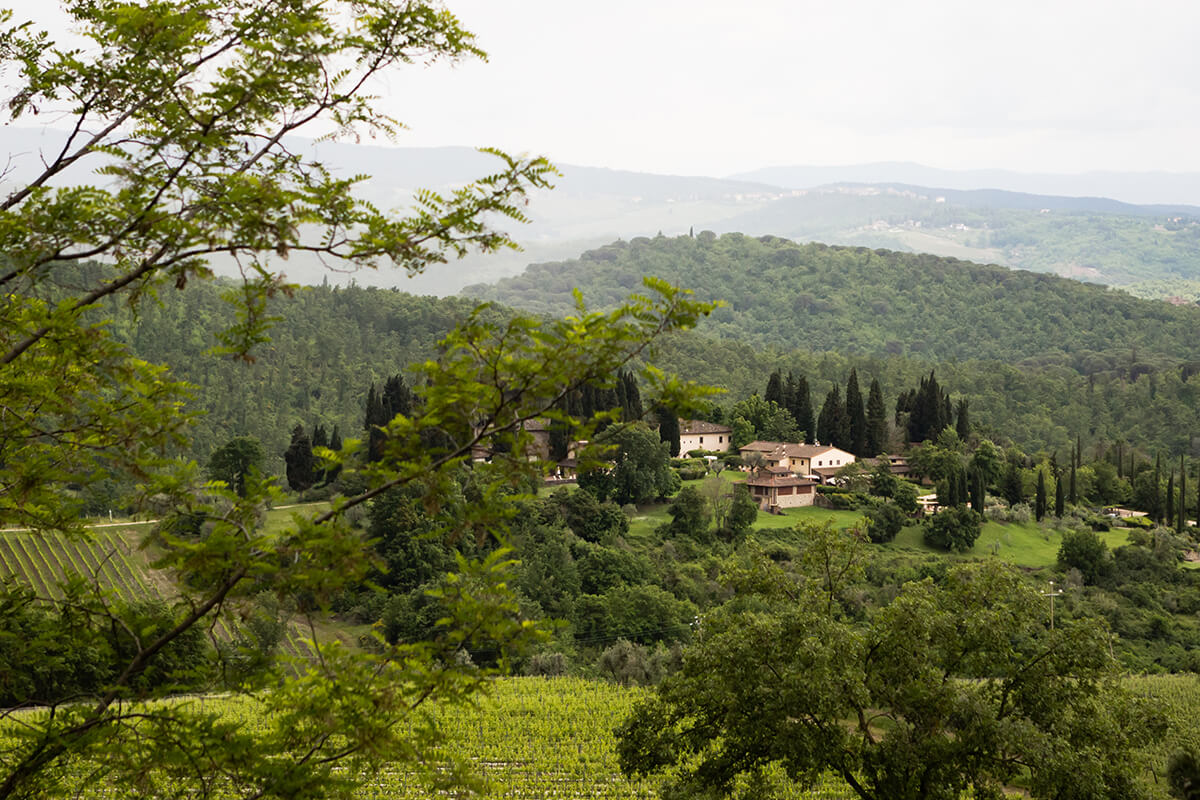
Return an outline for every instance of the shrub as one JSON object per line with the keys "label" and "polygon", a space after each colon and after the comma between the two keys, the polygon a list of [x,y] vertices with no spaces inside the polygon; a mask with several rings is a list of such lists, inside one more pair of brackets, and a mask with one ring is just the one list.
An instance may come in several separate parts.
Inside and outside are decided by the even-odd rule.
{"label": "shrub", "polygon": [[560,652],[535,653],[526,664],[523,671],[525,675],[534,676],[543,676],[552,677],[566,675],[568,668],[567,658]]}
{"label": "shrub", "polygon": [[1086,584],[1094,584],[1109,571],[1111,565],[1108,548],[1095,532],[1090,530],[1067,531],[1063,537],[1057,556],[1057,563],[1060,569],[1076,568]]}
{"label": "shrub", "polygon": [[867,533],[871,541],[877,543],[891,542],[904,526],[905,516],[893,503],[879,503],[866,508],[865,515],[868,521]]}
{"label": "shrub", "polygon": [[939,512],[927,520],[923,538],[926,545],[939,549],[956,552],[966,552],[972,548],[981,531],[981,516],[967,507],[958,507]]}
{"label": "shrub", "polygon": [[643,686],[655,683],[657,678],[647,648],[622,638],[602,652],[596,663],[596,667],[600,674],[624,686],[639,685]]}
{"label": "shrub", "polygon": [[707,469],[703,468],[683,467],[675,470],[681,481],[699,480],[705,477],[707,473]]}

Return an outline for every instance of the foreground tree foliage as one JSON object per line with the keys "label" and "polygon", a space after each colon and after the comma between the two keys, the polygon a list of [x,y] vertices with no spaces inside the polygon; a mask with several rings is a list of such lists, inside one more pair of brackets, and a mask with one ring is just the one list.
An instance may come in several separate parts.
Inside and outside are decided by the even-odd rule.
{"label": "foreground tree foliage", "polygon": [[[0,798],[74,796],[86,785],[120,796],[346,797],[362,776],[393,760],[432,786],[470,783],[460,765],[439,765],[431,752],[441,736],[426,706],[467,702],[510,657],[541,635],[541,627],[519,614],[503,539],[512,499],[532,476],[522,423],[544,415],[581,428],[577,438],[595,440],[593,427],[554,410],[583,384],[607,385],[661,334],[693,324],[711,309],[664,283],[648,279],[644,294],[602,315],[583,308],[559,322],[475,313],[441,342],[437,358],[417,367],[419,409],[379,424],[377,458],[360,469],[356,441],[339,451],[317,448],[325,470],[358,471],[359,495],[335,498],[330,511],[274,531],[261,526],[262,512],[277,492],[251,471],[206,484],[197,467],[168,458],[187,430],[186,387],[169,381],[163,369],[132,358],[107,330],[105,305],[151,303],[155,294],[211,276],[207,258],[219,254],[239,266],[244,280],[231,295],[239,320],[220,338],[224,353],[249,360],[267,334],[267,298],[291,290],[271,260],[302,250],[357,268],[391,264],[412,273],[463,254],[513,245],[482,218],[521,220],[525,191],[548,185],[549,163],[498,155],[498,171],[445,197],[422,191],[408,215],[386,214],[355,198],[354,183],[289,148],[285,138],[315,123],[357,135],[391,134],[399,124],[376,113],[362,87],[390,67],[483,55],[452,15],[435,5],[384,0],[267,2],[236,0],[138,4],[100,0],[66,7],[85,48],[69,52],[5,13],[0,31],[0,60],[23,83],[4,109],[5,123],[52,111],[72,122],[62,150],[42,155],[31,178],[0,199],[0,525],[86,534],[73,495],[99,481],[137,482],[144,506],[164,519],[153,540],[163,568],[177,572],[182,594],[168,610],[125,608],[103,593],[74,586],[65,607],[80,638],[106,644],[104,671],[91,683],[5,682],[21,699],[0,718]],[[394,490],[406,490],[432,520],[454,520],[436,531],[445,542],[487,541],[475,560],[457,554],[455,568],[423,597],[438,607],[431,637],[359,650],[313,641],[314,659],[286,666],[259,657],[252,635],[219,642],[218,622],[233,629],[266,599],[311,615],[370,570],[369,547],[346,513]],[[30,653],[53,645],[36,607],[50,600],[0,589],[1,632],[31,631]],[[158,701],[184,687],[230,691],[256,723],[248,726],[199,700]],[[687,410],[687,388],[647,366],[640,377],[656,401]],[[477,472],[465,499],[458,480],[477,446],[509,454]],[[463,656],[473,649],[492,653],[485,666]]]}
{"label": "foreground tree foliage", "polygon": [[727,569],[726,580],[738,597],[704,617],[679,673],[665,678],[655,696],[641,703],[619,730],[618,757],[625,774],[665,774],[664,798],[721,797],[737,786],[757,786],[764,795],[772,779],[808,784],[828,770],[842,777],[857,796],[872,800],[912,798],[958,799],[968,789],[978,798],[999,798],[1005,785],[1021,785],[1035,798],[1141,798],[1133,749],[1156,729],[1146,709],[1121,689],[1105,630],[1085,622],[1050,631],[1041,599],[1015,572],[993,562],[956,567],[937,585],[929,579],[907,584],[895,600],[863,620],[854,619],[841,594],[855,581],[860,542],[852,535],[810,526],[804,531],[810,543],[792,573],[760,556],[748,557]]}

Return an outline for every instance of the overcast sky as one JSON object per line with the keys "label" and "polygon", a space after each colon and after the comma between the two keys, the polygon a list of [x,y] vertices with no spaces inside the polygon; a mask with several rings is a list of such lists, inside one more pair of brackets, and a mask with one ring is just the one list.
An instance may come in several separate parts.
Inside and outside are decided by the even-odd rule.
{"label": "overcast sky", "polygon": [[[768,165],[912,161],[943,168],[1004,168],[1026,172],[1139,171],[1200,171],[1200,4],[1191,0],[1070,0],[997,0],[987,3],[940,0],[740,0],[608,0],[602,4],[567,0],[446,0],[491,56],[489,62],[407,69],[380,87],[387,109],[412,128],[397,143],[410,146],[487,145],[544,154],[554,161],[667,173],[721,175]],[[19,17],[49,19],[43,0],[11,2]]]}
{"label": "overcast sky", "polygon": [[489,62],[409,72],[388,82],[389,104],[412,128],[404,144],[485,144],[539,152],[564,162],[662,172],[720,175],[767,165],[912,161],[945,168],[1005,168],[1023,171],[1077,172],[1091,170],[1200,171],[1200,3],[1027,0],[993,2],[798,0],[611,0],[595,4],[565,0],[449,0],[448,5],[490,54]]}

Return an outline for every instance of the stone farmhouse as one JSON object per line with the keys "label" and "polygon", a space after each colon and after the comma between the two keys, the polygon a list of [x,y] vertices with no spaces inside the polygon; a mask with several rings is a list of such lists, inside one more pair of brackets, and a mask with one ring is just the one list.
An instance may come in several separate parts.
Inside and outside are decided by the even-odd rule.
{"label": "stone farmhouse", "polygon": [[797,476],[785,467],[765,467],[753,470],[748,477],[746,483],[751,495],[758,503],[761,510],[775,513],[783,509],[813,505],[816,482],[808,478]]}
{"label": "stone farmhouse", "polygon": [[692,450],[703,450],[715,452],[727,452],[731,450],[732,446],[731,438],[732,430],[729,426],[698,420],[679,420],[680,434],[680,444],[679,451],[680,455],[685,455]]}
{"label": "stone farmhouse", "polygon": [[830,445],[812,444],[798,444],[763,441],[754,441],[738,449],[744,460],[754,454],[760,454],[765,468],[782,468],[797,476],[807,478],[822,483],[829,483],[840,468],[855,461],[855,455]]}

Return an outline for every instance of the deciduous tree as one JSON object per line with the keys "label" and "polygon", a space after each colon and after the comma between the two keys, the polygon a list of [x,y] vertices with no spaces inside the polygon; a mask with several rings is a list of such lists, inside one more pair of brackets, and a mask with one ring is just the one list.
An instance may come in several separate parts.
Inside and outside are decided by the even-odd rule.
{"label": "deciduous tree", "polygon": [[1147,796],[1137,779],[1136,747],[1157,729],[1149,707],[1121,688],[1118,665],[1108,653],[1108,633],[1090,620],[1049,630],[1041,600],[1016,572],[994,562],[956,567],[940,583],[910,581],[895,600],[859,625],[841,604],[839,592],[854,575],[853,563],[818,531],[805,532],[833,571],[813,569],[813,558],[795,575],[762,558],[730,567],[724,579],[742,595],[704,616],[694,644],[685,650],[681,671],[663,680],[654,696],[639,702],[618,732],[617,759],[626,775],[663,774],[665,797],[726,796],[736,784],[766,787],[774,780],[809,786],[829,771],[844,781],[850,793],[866,800],[955,800],[965,794],[997,798],[1019,775],[1033,798],[1082,797],[1112,800]]}
{"label": "deciduous tree", "polygon": [[[42,113],[66,123],[61,146],[32,157],[32,178],[9,185],[0,201],[0,290],[0,524],[77,532],[82,524],[64,486],[135,478],[158,515],[203,520],[201,537],[159,535],[161,565],[178,573],[180,594],[167,626],[132,625],[123,667],[101,688],[37,716],[38,724],[11,727],[0,761],[0,798],[74,795],[85,781],[117,796],[215,795],[285,798],[343,795],[383,759],[401,758],[412,775],[440,785],[462,773],[441,773],[429,756],[438,734],[420,714],[426,702],[461,703],[495,671],[458,656],[486,645],[496,665],[538,636],[539,625],[520,617],[503,544],[511,487],[531,475],[522,423],[551,413],[567,394],[634,364],[660,334],[692,324],[710,308],[665,283],[648,279],[641,297],[602,314],[579,306],[570,321],[471,314],[440,345],[437,357],[415,369],[420,411],[383,422],[379,458],[358,470],[363,493],[336,499],[331,509],[268,532],[259,526],[262,507],[277,496],[270,487],[233,477],[246,496],[202,487],[195,465],[175,465],[166,456],[187,430],[186,389],[167,380],[164,369],[133,359],[105,325],[114,302],[136,303],[211,276],[210,257],[221,256],[242,275],[229,293],[238,321],[218,338],[223,353],[249,360],[268,334],[271,297],[290,290],[277,261],[300,252],[359,268],[393,266],[411,274],[475,251],[514,246],[492,220],[523,221],[526,193],[548,186],[553,169],[546,161],[495,154],[496,172],[444,195],[422,190],[408,214],[385,213],[355,194],[364,176],[337,176],[290,138],[308,131],[388,137],[403,126],[377,111],[365,89],[397,67],[483,56],[470,33],[440,5],[369,0],[136,3],[97,0],[66,5],[70,26],[84,46],[62,46],[5,12],[0,23],[0,60],[15,84],[3,109],[6,124]],[[392,490],[417,486],[422,508],[435,511],[454,501],[455,478],[475,447],[509,442],[512,456],[479,471],[474,502],[461,504],[448,536],[492,540],[487,557],[462,557],[428,602],[437,636],[354,651],[323,641],[312,664],[266,666],[226,687],[255,704],[256,726],[237,726],[194,701],[146,705],[170,689],[138,680],[175,646],[224,615],[228,624],[264,590],[313,611],[368,571],[368,544],[345,518],[348,511]],[[640,373],[657,400],[687,409],[690,390],[650,367]],[[121,624],[109,597],[79,596],[79,618],[110,628]],[[356,442],[326,455],[331,467],[355,465]]]}

